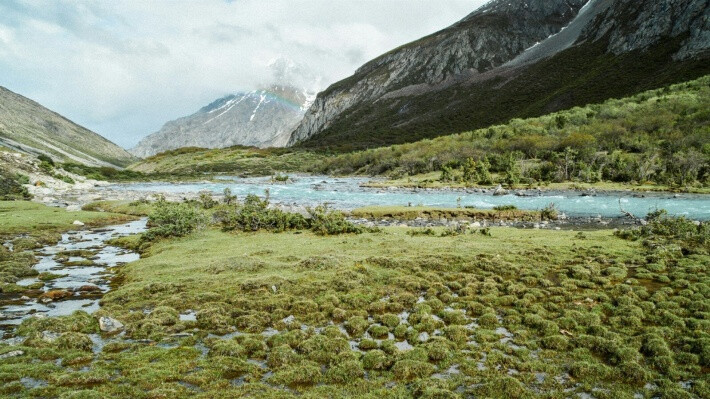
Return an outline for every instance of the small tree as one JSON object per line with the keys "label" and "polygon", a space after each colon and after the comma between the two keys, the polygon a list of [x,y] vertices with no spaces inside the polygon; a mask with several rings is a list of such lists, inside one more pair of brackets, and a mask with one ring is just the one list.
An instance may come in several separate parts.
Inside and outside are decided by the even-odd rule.
{"label": "small tree", "polygon": [[491,165],[487,157],[484,157],[483,159],[476,163],[475,168],[475,172],[477,176],[479,184],[483,184],[487,185],[493,183],[491,175],[489,170]]}
{"label": "small tree", "polygon": [[232,192],[230,188],[225,188],[223,192],[224,196],[223,201],[226,205],[231,205],[231,204],[236,202],[237,196],[232,194]]}
{"label": "small tree", "polygon": [[509,154],[505,161],[504,167],[505,167],[504,174],[505,172],[504,181],[508,186],[512,187],[518,184],[520,180],[521,176],[521,172],[520,168],[519,163],[513,154]]}
{"label": "small tree", "polygon": [[466,183],[478,182],[479,178],[478,174],[476,170],[476,163],[473,159],[469,157],[463,164],[463,181]]}
{"label": "small tree", "polygon": [[566,147],[563,153],[562,160],[563,164],[564,178],[567,181],[571,180],[571,175],[574,168],[573,168],[578,152],[570,147]]}
{"label": "small tree", "polygon": [[453,181],[453,169],[449,166],[444,165],[441,169],[441,174],[440,181],[444,182],[448,182]]}

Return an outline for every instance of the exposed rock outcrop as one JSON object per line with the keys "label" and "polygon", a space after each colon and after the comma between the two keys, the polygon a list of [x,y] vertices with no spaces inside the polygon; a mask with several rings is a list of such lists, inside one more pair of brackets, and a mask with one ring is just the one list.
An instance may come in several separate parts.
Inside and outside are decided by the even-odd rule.
{"label": "exposed rock outcrop", "polygon": [[517,118],[536,116],[579,105],[597,102],[699,77],[710,72],[710,0],[543,0],[525,1],[495,0],[450,27],[392,51],[364,65],[352,76],[334,84],[318,96],[289,140],[289,145],[354,149],[406,142],[479,128]]}
{"label": "exposed rock outcrop", "polygon": [[484,72],[505,63],[535,44],[558,32],[573,19],[587,0],[531,0],[523,3],[506,0],[495,0],[482,7],[450,27],[414,42],[395,49],[369,62],[357,70],[354,75],[329,87],[326,91],[320,93],[289,140],[289,145],[310,138],[329,126],[332,121],[349,108],[364,102],[372,102],[386,93],[414,84],[436,84],[453,77]]}

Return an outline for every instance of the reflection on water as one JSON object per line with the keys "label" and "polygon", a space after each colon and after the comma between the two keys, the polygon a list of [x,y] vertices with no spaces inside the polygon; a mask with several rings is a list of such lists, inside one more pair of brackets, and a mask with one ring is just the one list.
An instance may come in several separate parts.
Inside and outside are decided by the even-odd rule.
{"label": "reflection on water", "polygon": [[[49,273],[61,276],[44,282],[43,291],[62,290],[69,292],[72,296],[68,299],[51,301],[42,298],[26,299],[14,304],[2,307],[0,311],[3,317],[0,321],[0,325],[17,325],[25,318],[33,314],[42,314],[50,317],[68,315],[79,309],[91,313],[99,309],[98,296],[109,290],[108,268],[137,260],[140,256],[137,253],[105,244],[108,239],[143,232],[146,228],[146,218],[129,223],[98,229],[67,232],[56,245],[45,247],[37,251],[39,262],[33,267],[40,273]],[[18,285],[28,286],[40,282],[38,277],[19,280]],[[81,250],[85,250],[84,256],[70,256],[65,258],[66,264],[62,264],[62,257],[56,255],[64,253],[77,253]]]}

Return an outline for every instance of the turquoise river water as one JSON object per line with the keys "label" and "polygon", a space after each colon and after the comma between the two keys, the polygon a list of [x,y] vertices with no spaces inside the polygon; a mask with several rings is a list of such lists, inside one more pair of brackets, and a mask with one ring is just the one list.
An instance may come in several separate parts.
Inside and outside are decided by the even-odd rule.
{"label": "turquoise river water", "polygon": [[313,206],[324,203],[343,210],[372,205],[417,205],[446,207],[469,206],[482,209],[488,209],[498,205],[514,205],[520,209],[535,210],[554,204],[557,209],[571,217],[596,217],[613,218],[622,216],[621,208],[641,218],[655,209],[665,209],[673,215],[684,215],[695,220],[710,220],[710,195],[622,192],[604,192],[594,193],[571,191],[516,190],[507,195],[495,196],[490,192],[478,192],[474,190],[435,190],[377,189],[360,187],[370,178],[351,177],[339,178],[320,176],[295,176],[290,183],[273,183],[268,177],[248,178],[222,176],[218,182],[200,182],[170,183],[160,182],[111,185],[109,189],[136,191],[150,193],[193,193],[206,190],[220,195],[226,187],[239,197],[251,194],[263,195],[268,188],[272,202],[287,205]]}

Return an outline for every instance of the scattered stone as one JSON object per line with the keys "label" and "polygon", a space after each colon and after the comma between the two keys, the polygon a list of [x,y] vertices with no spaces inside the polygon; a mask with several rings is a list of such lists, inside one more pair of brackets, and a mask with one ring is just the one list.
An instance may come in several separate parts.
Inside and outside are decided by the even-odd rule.
{"label": "scattered stone", "polygon": [[119,331],[123,329],[124,325],[119,321],[110,317],[99,317],[99,327],[102,332],[110,333],[114,333]]}
{"label": "scattered stone", "polygon": [[182,332],[178,333],[175,333],[170,335],[171,337],[178,338],[192,337],[193,335],[192,333]]}
{"label": "scattered stone", "polygon": [[49,302],[64,299],[72,296],[74,295],[70,292],[65,290],[51,290],[41,295],[40,299],[44,302]]}
{"label": "scattered stone", "polygon": [[73,212],[77,212],[81,210],[81,207],[78,205],[70,205],[66,207],[66,211]]}
{"label": "scattered stone", "polygon": [[78,220],[76,220],[71,224],[78,226],[83,226],[86,224]]}
{"label": "scattered stone", "polygon": [[42,331],[41,335],[41,339],[46,342],[48,343],[52,343],[58,339],[61,334],[50,331],[44,330],[46,331]]}
{"label": "scattered stone", "polygon": [[24,355],[25,352],[21,350],[14,350],[0,355],[0,359],[4,359],[14,357],[20,356]]}

